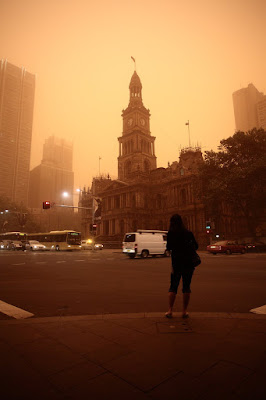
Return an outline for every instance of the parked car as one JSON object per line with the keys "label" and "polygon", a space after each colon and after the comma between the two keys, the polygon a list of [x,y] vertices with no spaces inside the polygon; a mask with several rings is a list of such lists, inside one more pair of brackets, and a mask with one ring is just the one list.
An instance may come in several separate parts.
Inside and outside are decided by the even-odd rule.
{"label": "parked car", "polygon": [[0,250],[6,249],[5,248],[4,241],[3,243],[1,240],[0,245]]}
{"label": "parked car", "polygon": [[265,244],[261,242],[253,242],[251,243],[243,243],[244,246],[245,244],[246,250],[248,253],[253,252],[257,253],[264,252],[266,251],[266,244]]}
{"label": "parked car", "polygon": [[47,250],[47,247],[39,242],[40,241],[34,240],[29,240],[26,245],[26,249],[28,249],[32,251],[42,251]]}
{"label": "parked car", "polygon": [[226,240],[222,241],[219,241],[213,244],[207,246],[207,251],[213,254],[222,253],[229,254],[227,255],[234,253],[239,253],[243,254],[247,251],[245,245],[240,244],[239,245],[237,241],[231,240]]}

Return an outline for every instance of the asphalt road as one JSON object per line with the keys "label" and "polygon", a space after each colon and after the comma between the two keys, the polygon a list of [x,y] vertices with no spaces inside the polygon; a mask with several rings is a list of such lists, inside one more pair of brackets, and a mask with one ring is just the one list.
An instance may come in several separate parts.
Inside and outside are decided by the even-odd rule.
{"label": "asphalt road", "polygon": [[[147,312],[163,311],[167,310],[167,294],[169,285],[170,265],[170,258],[159,257],[144,259],[130,259],[118,250],[105,250],[101,251],[63,252],[22,252],[0,251],[0,301],[16,306],[32,313],[37,317],[64,315],[79,315],[109,313]],[[266,270],[266,254],[224,255],[213,255],[200,252],[202,259],[202,264],[197,268],[193,277],[190,311],[201,312],[248,312],[252,309],[266,304],[265,292]],[[176,309],[181,310],[181,297],[180,292],[177,297]],[[4,314],[0,313],[0,319],[10,318]]]}

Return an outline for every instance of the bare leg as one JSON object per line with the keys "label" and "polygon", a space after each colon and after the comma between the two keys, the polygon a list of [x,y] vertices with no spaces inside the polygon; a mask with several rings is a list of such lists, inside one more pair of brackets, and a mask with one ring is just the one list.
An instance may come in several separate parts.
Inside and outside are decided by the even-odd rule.
{"label": "bare leg", "polygon": [[167,317],[171,317],[172,315],[173,308],[175,301],[176,297],[176,293],[172,292],[169,292],[168,296],[169,306],[168,312],[164,315]]}
{"label": "bare leg", "polygon": [[188,316],[187,309],[189,304],[190,298],[190,293],[183,293],[183,311],[182,316],[184,317]]}

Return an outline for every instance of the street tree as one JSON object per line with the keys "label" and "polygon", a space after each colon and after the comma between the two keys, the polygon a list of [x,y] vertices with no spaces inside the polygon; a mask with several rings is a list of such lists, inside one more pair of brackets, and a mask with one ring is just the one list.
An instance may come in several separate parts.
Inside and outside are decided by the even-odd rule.
{"label": "street tree", "polygon": [[13,202],[8,198],[4,196],[0,196],[0,232],[14,231],[33,232],[38,232],[40,229],[39,225],[34,221],[34,217],[24,205],[19,203]]}
{"label": "street tree", "polygon": [[221,141],[217,152],[213,151],[206,151],[204,157],[204,162],[200,168],[199,172],[202,184],[201,191],[202,189],[201,197],[210,215],[215,216],[219,215],[221,203],[226,202],[236,214],[245,216],[248,226],[250,234],[254,235],[257,227],[265,214],[266,161],[266,130],[253,128],[251,131],[245,132],[238,131],[232,136]]}

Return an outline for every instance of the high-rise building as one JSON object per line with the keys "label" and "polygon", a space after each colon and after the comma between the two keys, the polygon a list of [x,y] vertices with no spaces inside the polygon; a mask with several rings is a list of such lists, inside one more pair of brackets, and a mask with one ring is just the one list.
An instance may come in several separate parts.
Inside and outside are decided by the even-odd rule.
{"label": "high-rise building", "polygon": [[11,64],[5,60],[0,60],[0,137],[1,141],[0,150],[0,195],[6,196],[12,200],[27,205],[29,181],[30,159],[33,117],[35,86],[35,76],[24,69]]}
{"label": "high-rise building", "polygon": [[73,153],[73,148],[72,143],[68,143],[65,139],[62,139],[52,136],[45,140],[43,148],[43,155],[42,162],[43,164],[52,165],[65,170],[72,171]]}
{"label": "high-rise building", "polygon": [[30,173],[29,207],[34,208],[42,208],[42,202],[48,200],[53,203],[67,205],[73,205],[74,174],[72,170],[73,145],[65,140],[53,137],[49,137],[45,142],[43,149],[43,157],[40,165],[36,166]]}
{"label": "high-rise building", "polygon": [[263,93],[258,91],[253,84],[249,84],[247,88],[243,88],[233,93],[233,101],[235,120],[235,127],[237,131],[241,131],[246,132],[255,128],[262,128],[261,121],[262,117],[261,112],[258,116],[258,110],[259,104],[265,97]]}
{"label": "high-rise building", "polygon": [[257,104],[257,109],[258,123],[259,127],[263,128],[266,132],[266,95],[264,95],[262,99]]}

